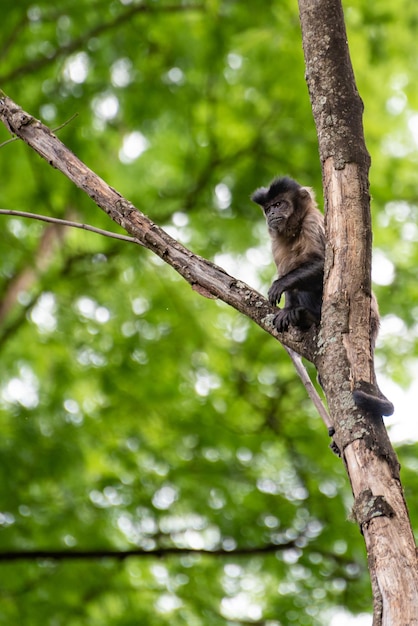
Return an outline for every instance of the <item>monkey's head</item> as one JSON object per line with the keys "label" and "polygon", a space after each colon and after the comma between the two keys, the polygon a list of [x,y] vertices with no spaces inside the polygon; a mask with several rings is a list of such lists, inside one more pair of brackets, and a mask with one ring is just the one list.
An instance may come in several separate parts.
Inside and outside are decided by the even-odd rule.
{"label": "monkey's head", "polygon": [[280,234],[290,233],[298,229],[305,215],[309,202],[313,202],[313,197],[308,189],[303,187],[298,183],[289,177],[281,177],[273,180],[269,187],[261,187],[256,190],[251,197],[253,201],[261,206],[264,212],[269,230],[274,231]]}

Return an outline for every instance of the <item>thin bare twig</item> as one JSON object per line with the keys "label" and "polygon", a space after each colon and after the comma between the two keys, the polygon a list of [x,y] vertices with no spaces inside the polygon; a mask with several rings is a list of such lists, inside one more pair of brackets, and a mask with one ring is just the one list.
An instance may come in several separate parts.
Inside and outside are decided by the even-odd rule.
{"label": "thin bare twig", "polygon": [[300,355],[290,348],[284,345],[285,349],[289,355],[293,363],[297,373],[304,385],[310,398],[315,406],[318,412],[329,432],[333,429],[333,425],[326,409],[318,393],[315,388],[303,363]]}
{"label": "thin bare twig", "polygon": [[101,21],[78,37],[62,45],[55,48],[51,54],[32,59],[27,63],[22,65],[7,72],[0,77],[0,83],[3,84],[29,73],[35,72],[53,62],[62,56],[71,54],[81,48],[85,48],[87,42],[94,38],[127,22],[129,22],[138,14],[154,14],[158,12],[172,13],[189,11],[204,10],[204,4],[176,4],[164,6],[154,6],[138,5],[136,4],[109,21]]}
{"label": "thin bare twig", "polygon": [[85,224],[38,214],[14,210],[0,209],[0,215],[8,215],[38,220],[63,226],[81,229],[111,238],[137,244],[143,246],[143,245],[138,239],[98,228]]}
{"label": "thin bare twig", "polygon": [[52,130],[53,133],[56,133],[67,125],[71,123],[78,115],[78,112],[76,112],[67,120],[57,127]]}
{"label": "thin bare twig", "polygon": [[15,136],[10,139],[7,140],[0,144],[0,148],[2,148],[8,144],[10,144],[20,140],[20,137]]}
{"label": "thin bare twig", "polygon": [[[70,118],[54,129],[53,128],[52,132],[55,133],[63,128],[67,125],[71,123],[78,115],[76,111]],[[12,137],[11,139],[7,140],[0,144],[0,149],[6,145],[14,142],[20,140],[20,137],[15,136],[17,137]]]}

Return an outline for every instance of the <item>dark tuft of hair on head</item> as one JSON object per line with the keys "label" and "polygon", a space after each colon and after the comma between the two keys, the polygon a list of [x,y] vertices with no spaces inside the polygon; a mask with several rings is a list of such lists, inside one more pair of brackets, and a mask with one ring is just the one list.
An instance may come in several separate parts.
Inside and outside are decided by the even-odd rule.
{"label": "dark tuft of hair on head", "polygon": [[274,199],[277,196],[289,192],[297,192],[301,187],[297,182],[289,177],[278,177],[273,180],[268,188],[264,187],[260,187],[252,194],[251,199],[256,203],[262,206]]}
{"label": "dark tuft of hair on head", "polygon": [[254,193],[251,196],[251,200],[258,204],[262,206],[265,204],[267,195],[269,190],[265,187],[261,187],[257,189],[256,189]]}

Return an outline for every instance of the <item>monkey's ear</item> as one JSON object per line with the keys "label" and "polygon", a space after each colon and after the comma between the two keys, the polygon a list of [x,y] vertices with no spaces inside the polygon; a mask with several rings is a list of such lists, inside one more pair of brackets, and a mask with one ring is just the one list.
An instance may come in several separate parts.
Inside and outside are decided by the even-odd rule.
{"label": "monkey's ear", "polygon": [[251,200],[263,207],[266,203],[268,193],[269,189],[265,187],[259,187],[251,196]]}
{"label": "monkey's ear", "polygon": [[299,189],[299,193],[301,197],[307,199],[311,198],[314,202],[315,200],[315,194],[314,190],[310,187],[302,187]]}

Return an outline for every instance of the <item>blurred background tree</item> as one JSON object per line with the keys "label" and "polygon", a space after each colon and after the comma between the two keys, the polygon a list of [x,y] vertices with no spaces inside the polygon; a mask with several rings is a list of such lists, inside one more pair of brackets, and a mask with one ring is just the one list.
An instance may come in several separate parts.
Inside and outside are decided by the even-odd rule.
{"label": "blurred background tree", "polygon": [[[239,624],[343,624],[345,617],[370,612],[371,597],[363,544],[356,526],[347,521],[352,497],[340,462],[327,449],[328,437],[280,345],[226,305],[201,298],[168,267],[144,249],[90,234],[2,215],[0,283],[0,553],[39,550],[143,551],[144,555],[126,558],[34,559],[0,562],[0,623],[28,625]],[[0,30],[0,86],[21,106],[53,128],[78,115],[58,132],[61,139],[91,168],[188,247],[265,293],[275,273],[262,213],[248,200],[252,191],[278,174],[288,174],[322,192],[316,138],[306,86],[296,2],[260,0],[256,8],[233,0],[196,2],[106,2],[100,1],[17,3],[4,0]],[[397,406],[392,427],[407,497],[415,487],[418,427],[410,421],[411,399],[418,372],[417,210],[418,112],[416,37],[418,6],[405,0],[372,6],[364,0],[344,3],[356,80],[365,105],[365,137],[372,157],[371,184],[375,255],[375,285],[383,320],[377,358],[383,387]],[[2,207],[73,219],[107,229],[114,227],[86,196],[18,141],[0,149]],[[408,498],[413,525],[418,528],[418,510]],[[1,127],[0,141],[10,138]]]}

